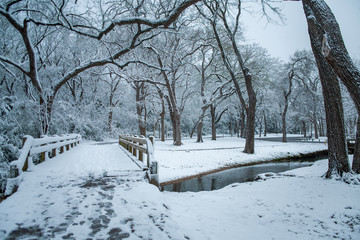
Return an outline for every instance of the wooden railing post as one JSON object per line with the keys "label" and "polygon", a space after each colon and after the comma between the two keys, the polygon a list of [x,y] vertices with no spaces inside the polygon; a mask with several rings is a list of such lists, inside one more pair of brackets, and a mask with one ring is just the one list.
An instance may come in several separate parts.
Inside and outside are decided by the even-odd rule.
{"label": "wooden railing post", "polygon": [[[137,157],[137,150],[134,146],[133,149],[133,153],[132,151],[133,156]],[[133,142],[133,144],[137,144],[136,140],[132,141]],[[133,137],[138,137],[136,135]]]}
{"label": "wooden railing post", "polygon": [[[60,149],[60,153],[59,151],[60,154],[64,153],[64,146],[61,146]],[[64,140],[60,140],[60,142],[64,142]],[[61,136],[63,136],[62,134]]]}
{"label": "wooden railing post", "polygon": [[150,140],[153,146],[154,146],[154,136],[149,136],[149,140]]}
{"label": "wooden railing post", "polygon": [[[45,161],[45,158],[47,157],[45,157],[47,153],[48,152],[42,152],[40,155],[40,163]],[[47,144],[43,144],[40,146],[44,146]]]}
{"label": "wooden railing post", "polygon": [[[28,168],[29,154],[28,155],[26,158],[24,165],[22,169],[22,171],[26,171]],[[27,139],[27,136],[24,136],[23,139],[22,146],[23,148]]]}
{"label": "wooden railing post", "polygon": [[[139,151],[139,159],[142,163],[143,159],[143,152],[141,151]],[[140,137],[141,138],[145,138],[142,134]],[[143,146],[143,144],[141,143],[138,144],[141,146]]]}
{"label": "wooden railing post", "polygon": [[53,148],[55,149],[52,149],[51,158],[55,157],[57,154],[57,148]]}

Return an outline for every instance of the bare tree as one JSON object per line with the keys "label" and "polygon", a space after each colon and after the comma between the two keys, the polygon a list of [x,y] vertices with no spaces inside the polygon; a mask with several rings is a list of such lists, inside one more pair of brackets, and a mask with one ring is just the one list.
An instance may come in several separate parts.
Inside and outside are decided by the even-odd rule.
{"label": "bare tree", "polygon": [[[41,130],[42,134],[48,133],[51,120],[51,116],[54,100],[60,89],[70,80],[81,73],[93,67],[100,67],[109,64],[113,64],[121,68],[126,67],[130,62],[124,64],[120,64],[115,61],[120,58],[146,41],[156,36],[159,33],[153,32],[154,29],[163,27],[167,28],[190,6],[201,0],[186,0],[178,4],[170,4],[166,6],[170,7],[165,15],[160,13],[153,14],[160,17],[151,19],[145,17],[152,13],[145,12],[139,17],[138,10],[143,7],[143,0],[139,5],[134,7],[135,11],[117,11],[112,9],[117,5],[111,5],[107,11],[100,11],[102,16],[109,15],[109,18],[116,17],[118,18],[108,19],[102,18],[102,22],[100,30],[90,23],[91,21],[83,16],[76,13],[66,12],[69,9],[76,9],[71,7],[66,8],[66,4],[71,4],[62,0],[56,1],[51,1],[39,3],[22,0],[15,0],[0,4],[0,14],[12,27],[19,34],[25,48],[26,54],[23,61],[27,63],[28,67],[21,63],[4,55],[0,55],[0,61],[16,69],[25,75],[30,81],[37,93],[41,110]],[[114,50],[106,56],[86,61],[80,65],[67,70],[52,86],[50,91],[44,88],[42,76],[38,72],[41,65],[42,54],[36,51],[36,45],[48,36],[45,30],[35,41],[33,32],[41,32],[39,30],[55,27],[63,27],[72,31],[80,35],[100,40],[104,39],[106,35],[111,32],[115,32],[116,28],[123,27],[123,32],[128,37],[122,38],[123,42],[115,44],[116,46]],[[127,14],[123,16],[121,12]],[[39,31],[33,31],[37,28]],[[44,11],[51,9],[51,11]]]}
{"label": "bare tree", "polygon": [[[246,112],[246,140],[244,152],[250,154],[254,153],[255,118],[256,108],[256,95],[252,83],[252,76],[249,69],[245,65],[237,43],[237,36],[239,28],[241,9],[241,0],[237,0],[236,17],[230,21],[234,21],[234,25],[232,28],[229,23],[231,14],[229,9],[230,1],[212,1],[206,2],[206,6],[209,12],[211,17],[207,17],[212,27],[224,64],[230,75],[239,99]],[[246,88],[248,101],[246,102],[244,98],[235,72],[229,57],[225,50],[224,43],[225,40],[221,38],[218,27],[218,22],[220,22],[225,33],[224,35],[230,43],[234,52],[235,58],[245,80],[245,84]]]}

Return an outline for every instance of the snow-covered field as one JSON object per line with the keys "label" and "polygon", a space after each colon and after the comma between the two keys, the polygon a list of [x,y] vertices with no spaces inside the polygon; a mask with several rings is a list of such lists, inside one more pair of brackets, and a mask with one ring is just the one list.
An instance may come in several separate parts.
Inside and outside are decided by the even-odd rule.
{"label": "snow-covered field", "polygon": [[[191,239],[195,240],[216,239],[306,239],[360,239],[360,186],[321,178],[327,168],[327,160],[322,160],[309,167],[294,170],[264,178],[260,181],[248,183],[236,183],[219,190],[211,191],[178,193],[158,191],[156,187],[143,181],[143,173],[133,168],[131,162],[125,163],[127,171],[121,171],[122,167],[115,155],[121,155],[117,145],[94,145],[90,143],[84,143],[77,148],[37,166],[30,172],[26,173],[17,193],[0,203],[0,239],[174,239]],[[242,163],[297,153],[324,149],[323,144],[309,144],[256,142],[256,155],[248,155],[241,153],[243,145],[239,139],[225,138],[215,142],[206,139],[204,144],[197,144],[192,140],[185,140],[183,146],[175,147],[168,143],[163,144],[156,142],[155,156],[161,163],[160,173],[169,178],[181,177],[226,164]],[[202,149],[223,148],[215,150]],[[82,150],[88,154],[81,154]]]}
{"label": "snow-covered field", "polygon": [[[215,141],[206,138],[203,143],[196,143],[196,139],[183,139],[183,146],[173,146],[171,139],[165,142],[155,141],[155,157],[158,161],[160,166],[160,182],[168,182],[177,179],[195,175],[206,172],[212,171],[220,168],[224,168],[253,162],[268,161],[273,159],[299,155],[301,153],[309,153],[328,149],[324,142],[320,143],[318,142],[310,143],[306,142],[298,143],[291,142],[287,143],[255,140],[255,154],[245,154],[243,151],[245,144],[245,140],[237,137],[226,137],[224,138],[219,138]],[[281,135],[268,135],[268,137],[279,137]],[[300,137],[302,135],[294,135]]]}

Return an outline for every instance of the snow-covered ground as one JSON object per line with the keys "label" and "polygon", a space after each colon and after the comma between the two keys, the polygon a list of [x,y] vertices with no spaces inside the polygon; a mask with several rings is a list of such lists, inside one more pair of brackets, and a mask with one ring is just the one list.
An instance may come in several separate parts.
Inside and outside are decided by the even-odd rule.
{"label": "snow-covered ground", "polygon": [[[183,139],[183,146],[173,146],[171,139],[165,142],[155,141],[155,157],[158,161],[160,166],[159,172],[160,182],[168,182],[177,179],[195,175],[206,172],[212,171],[220,168],[224,168],[253,162],[268,161],[274,159],[298,155],[301,153],[309,153],[328,149],[324,142],[321,143],[317,142],[305,142],[297,143],[291,142],[287,143],[258,140],[255,141],[255,154],[245,154],[243,151],[245,144],[245,140],[237,137],[226,137],[224,138],[219,138],[215,141],[205,138],[203,143],[196,143],[196,139]],[[281,137],[274,134],[267,137]],[[301,135],[288,135],[290,136],[301,137]]]}
{"label": "snow-covered ground", "polygon": [[[327,160],[317,161],[313,166],[290,171],[285,174],[276,174],[261,181],[240,184],[236,183],[219,190],[204,192],[189,192],[185,193],[161,192],[154,186],[143,180],[143,172],[139,171],[129,162],[123,162],[127,169],[122,171],[123,155],[116,144],[108,145],[96,145],[85,143],[69,152],[36,166],[31,172],[25,173],[24,180],[16,193],[0,204],[0,239],[185,239],[333,239],[360,239],[360,207],[358,203],[360,196],[360,186],[347,184],[340,181],[325,179],[321,177],[327,169]],[[181,178],[184,173],[202,171],[210,162],[213,167],[219,166],[221,159],[232,158],[234,162],[248,161],[275,156],[322,149],[322,144],[313,147],[309,144],[256,142],[256,158],[242,153],[242,142],[225,138],[215,143],[207,139],[203,144],[191,143],[195,140],[184,140],[185,145],[177,148],[168,143],[162,144],[156,143],[155,157],[160,161],[168,154],[168,161],[161,163],[160,175],[177,176],[172,168],[181,167],[185,169],[177,172]],[[199,150],[220,147],[229,149],[215,150]]]}
{"label": "snow-covered ground", "polygon": [[287,176],[278,176],[262,181],[238,184],[233,184],[220,190],[206,192],[168,193],[164,194],[174,218],[190,239],[285,239],[360,239],[360,208],[358,202],[360,195],[360,186],[347,184],[333,180],[326,180],[321,178],[327,166],[327,160],[317,161],[312,167],[302,168],[286,172]]}

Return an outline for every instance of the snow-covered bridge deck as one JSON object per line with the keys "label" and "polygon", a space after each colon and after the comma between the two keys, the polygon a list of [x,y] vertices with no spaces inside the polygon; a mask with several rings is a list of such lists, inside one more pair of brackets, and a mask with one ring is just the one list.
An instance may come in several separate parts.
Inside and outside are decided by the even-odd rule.
{"label": "snow-covered bridge deck", "polygon": [[[0,204],[0,239],[17,239],[21,237],[30,237],[38,239],[85,239],[93,237],[103,239],[120,239],[130,236],[136,223],[135,216],[139,220],[139,206],[145,205],[138,202],[146,201],[143,195],[148,191],[153,192],[156,187],[148,183],[144,171],[136,165],[118,144],[110,144],[98,145],[85,143],[72,150],[55,157],[36,166],[31,171],[22,173],[23,179],[19,187],[18,191]],[[144,220],[140,220],[141,224],[148,223],[156,228],[152,220],[147,215]],[[146,203],[150,205],[156,207],[156,203]],[[156,233],[155,229],[148,232]]]}

